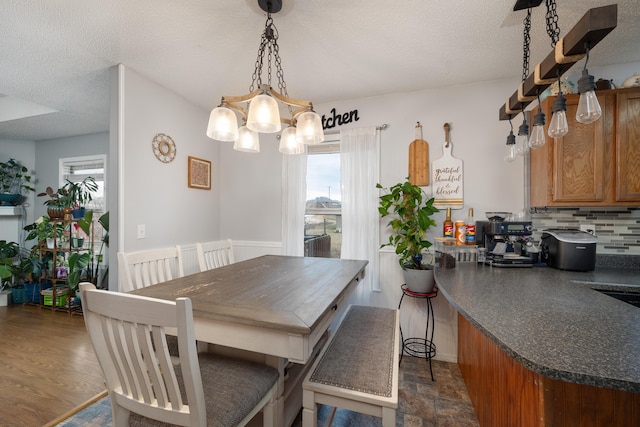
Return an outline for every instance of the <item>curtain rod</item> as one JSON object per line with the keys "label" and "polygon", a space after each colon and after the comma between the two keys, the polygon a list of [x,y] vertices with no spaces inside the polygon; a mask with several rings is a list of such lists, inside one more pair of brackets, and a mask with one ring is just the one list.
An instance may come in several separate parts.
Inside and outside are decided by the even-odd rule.
{"label": "curtain rod", "polygon": [[[376,125],[376,130],[386,130],[389,126],[388,124],[384,123],[384,124],[377,126]],[[326,135],[330,135],[339,134],[340,132],[340,130],[336,130],[334,131],[330,131],[323,133]]]}

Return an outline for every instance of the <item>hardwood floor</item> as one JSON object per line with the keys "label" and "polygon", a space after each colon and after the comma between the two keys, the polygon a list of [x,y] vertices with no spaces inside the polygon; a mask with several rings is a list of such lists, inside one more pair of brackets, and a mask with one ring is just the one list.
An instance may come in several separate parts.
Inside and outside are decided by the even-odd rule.
{"label": "hardwood floor", "polygon": [[100,369],[84,326],[83,316],[73,316],[60,312],[56,313],[33,306],[11,305],[0,309],[0,425],[10,427],[39,426],[74,408],[105,389]]}

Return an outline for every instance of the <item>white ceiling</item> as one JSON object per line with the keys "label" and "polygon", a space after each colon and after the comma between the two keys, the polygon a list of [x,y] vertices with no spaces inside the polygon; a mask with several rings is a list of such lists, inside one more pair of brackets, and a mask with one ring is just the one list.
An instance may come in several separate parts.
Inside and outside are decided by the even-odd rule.
{"label": "white ceiling", "polygon": [[[218,104],[222,95],[240,95],[248,92],[260,38],[266,17],[253,0],[2,0],[0,34],[0,93],[10,97],[1,107],[13,98],[58,111],[0,122],[0,138],[38,140],[64,137],[108,130],[109,98],[109,67],[122,63],[207,110]],[[520,76],[522,63],[522,21],[526,11],[512,12],[515,1],[479,0],[284,0],[283,10],[273,16],[279,35],[280,53],[289,95],[317,103]],[[593,50],[588,63],[592,66],[640,62],[640,11],[637,0],[619,0],[618,5],[618,27]],[[589,8],[612,3],[600,0],[556,0],[561,36],[567,33]],[[544,28],[545,2],[533,10],[531,69],[552,50]]]}

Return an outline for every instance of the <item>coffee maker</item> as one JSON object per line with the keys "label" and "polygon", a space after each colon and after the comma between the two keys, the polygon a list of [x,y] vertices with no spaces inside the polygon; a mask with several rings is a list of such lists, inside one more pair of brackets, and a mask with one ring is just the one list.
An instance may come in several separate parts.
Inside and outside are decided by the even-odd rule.
{"label": "coffee maker", "polygon": [[478,246],[486,249],[485,264],[498,267],[532,267],[534,263],[534,259],[526,254],[526,245],[530,240],[533,229],[531,221],[506,221],[506,218],[510,213],[486,212],[488,220],[476,221],[476,238]]}

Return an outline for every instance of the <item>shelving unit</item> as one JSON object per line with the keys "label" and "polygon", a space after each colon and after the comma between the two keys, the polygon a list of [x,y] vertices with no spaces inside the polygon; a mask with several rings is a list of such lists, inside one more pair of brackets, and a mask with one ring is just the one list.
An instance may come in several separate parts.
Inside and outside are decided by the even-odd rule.
{"label": "shelving unit", "polygon": [[[74,247],[72,239],[74,228],[78,228],[76,219],[52,219],[53,229],[53,247],[49,248],[46,244],[40,244],[40,254],[41,260],[46,253],[51,253],[53,258],[50,269],[46,270],[48,274],[43,273],[39,279],[40,303],[40,307],[56,311],[62,311],[72,314],[77,314],[82,315],[82,309],[80,305],[73,305],[72,302],[75,297],[75,293],[67,287],[67,282],[68,268],[60,264],[59,256],[67,262],[70,255],[75,252],[85,252],[89,250],[83,247]],[[52,284],[51,289],[43,288],[43,284],[50,282]],[[59,228],[62,227],[62,240],[58,240]]]}

